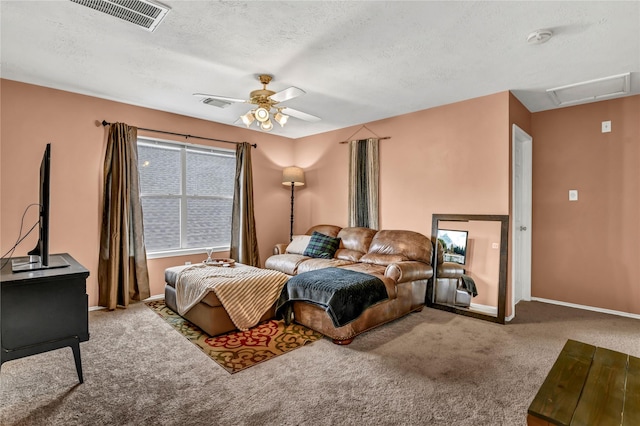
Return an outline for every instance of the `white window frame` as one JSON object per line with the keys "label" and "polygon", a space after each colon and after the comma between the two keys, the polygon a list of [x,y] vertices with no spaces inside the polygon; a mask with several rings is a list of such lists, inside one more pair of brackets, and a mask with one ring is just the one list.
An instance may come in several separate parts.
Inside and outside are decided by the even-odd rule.
{"label": "white window frame", "polygon": [[[186,155],[188,150],[204,152],[225,157],[235,157],[235,150],[231,150],[203,145],[199,145],[139,136],[137,139],[137,146],[160,146],[180,151],[181,173],[181,195],[156,195],[140,193],[140,200],[145,197],[154,198],[165,198],[180,199],[180,247],[186,246],[187,225],[185,220],[187,211],[187,199],[198,198],[206,199],[233,198],[231,197],[187,195],[186,187],[187,183],[186,170]],[[223,246],[212,246],[174,249],[147,252],[147,259],[162,258],[204,253],[206,254],[208,248],[212,248],[214,252],[230,251],[230,245]]]}

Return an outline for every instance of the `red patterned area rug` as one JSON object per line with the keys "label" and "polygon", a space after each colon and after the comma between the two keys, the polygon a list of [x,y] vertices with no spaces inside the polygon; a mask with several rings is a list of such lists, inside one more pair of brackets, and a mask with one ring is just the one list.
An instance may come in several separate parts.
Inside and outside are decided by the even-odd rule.
{"label": "red patterned area rug", "polygon": [[185,337],[196,345],[205,353],[227,371],[232,374],[252,366],[303,346],[308,343],[321,339],[323,335],[298,324],[291,324],[287,326],[282,320],[268,320],[247,331],[237,331],[217,336],[211,337],[196,326],[167,307],[163,300],[155,300],[144,303],[149,307]]}

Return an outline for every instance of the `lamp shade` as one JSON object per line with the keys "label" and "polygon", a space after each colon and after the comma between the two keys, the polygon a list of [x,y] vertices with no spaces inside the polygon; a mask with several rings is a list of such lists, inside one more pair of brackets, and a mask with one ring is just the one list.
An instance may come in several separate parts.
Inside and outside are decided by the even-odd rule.
{"label": "lamp shade", "polygon": [[281,125],[282,128],[285,125],[289,117],[289,116],[283,114],[279,111],[274,115],[274,119]]}
{"label": "lamp shade", "polygon": [[266,121],[262,122],[260,126],[262,130],[267,131],[271,131],[273,128],[273,123],[270,121],[272,120],[267,119]]}
{"label": "lamp shade", "polygon": [[303,186],[305,183],[304,171],[299,167],[291,166],[293,167],[288,167],[283,170],[282,185],[290,185],[293,183],[294,186]]}
{"label": "lamp shade", "polygon": [[248,127],[250,126],[255,119],[255,118],[252,111],[250,111],[240,117],[243,123]]}

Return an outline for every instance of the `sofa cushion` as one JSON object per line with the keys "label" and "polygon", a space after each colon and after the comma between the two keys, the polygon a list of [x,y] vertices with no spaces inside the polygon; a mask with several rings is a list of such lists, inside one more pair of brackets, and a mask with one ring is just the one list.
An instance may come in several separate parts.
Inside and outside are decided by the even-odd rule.
{"label": "sofa cushion", "polygon": [[353,264],[354,262],[346,260],[331,258],[333,259],[313,258],[300,263],[297,270],[297,274],[316,270],[331,267],[336,267],[348,265]]}
{"label": "sofa cushion", "polygon": [[459,264],[452,262],[443,262],[437,266],[437,278],[459,278],[465,273],[463,266]]}
{"label": "sofa cushion", "polygon": [[368,252],[359,260],[364,263],[371,263],[385,266],[397,262],[411,260],[419,261],[431,265],[432,249],[432,243],[427,237],[417,232],[404,230],[382,230],[377,232],[372,241]]}
{"label": "sofa cushion", "polygon": [[336,251],[339,247],[340,243],[340,238],[330,236],[314,231],[308,245],[303,254],[310,257],[317,258],[323,258],[328,259],[333,258]]}
{"label": "sofa cushion", "polygon": [[363,263],[374,264],[384,266],[394,263],[402,262],[409,260],[406,256],[399,254],[372,253],[367,253],[361,257],[360,261]]}
{"label": "sofa cushion", "polygon": [[343,229],[337,234],[341,241],[340,247],[335,254],[335,258],[352,261],[358,261],[369,249],[372,240],[377,231],[373,229],[362,227],[348,227]]}
{"label": "sofa cushion", "polygon": [[365,253],[359,252],[361,251],[347,249],[343,248],[339,248],[335,254],[335,258],[351,262],[358,262]]}
{"label": "sofa cushion", "polygon": [[285,252],[295,254],[303,254],[309,243],[311,236],[307,235],[293,235],[292,240],[286,248]]}
{"label": "sofa cushion", "polygon": [[305,261],[310,259],[310,257],[298,254],[281,254],[279,255],[275,255],[268,258],[265,263],[265,268],[279,271],[289,275],[295,275],[300,264]]}
{"label": "sofa cushion", "polygon": [[312,235],[314,231],[319,233],[333,237],[337,236],[341,229],[341,227],[333,225],[322,224],[320,225],[316,225],[310,228],[306,233],[308,235]]}

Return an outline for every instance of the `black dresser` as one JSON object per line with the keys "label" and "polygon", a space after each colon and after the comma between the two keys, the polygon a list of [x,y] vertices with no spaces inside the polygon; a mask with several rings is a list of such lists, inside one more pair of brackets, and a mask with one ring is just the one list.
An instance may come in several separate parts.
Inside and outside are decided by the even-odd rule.
{"label": "black dresser", "polygon": [[[86,293],[86,279],[90,272],[67,253],[51,255],[59,260],[64,259],[69,265],[68,267],[22,272],[12,272],[11,260],[2,266],[0,280],[0,367],[4,362],[68,346],[72,349],[79,381],[83,382],[79,343],[89,340],[88,321],[88,297]],[[28,258],[13,258],[20,261]]]}

